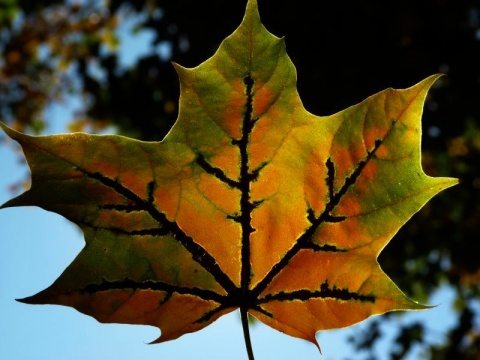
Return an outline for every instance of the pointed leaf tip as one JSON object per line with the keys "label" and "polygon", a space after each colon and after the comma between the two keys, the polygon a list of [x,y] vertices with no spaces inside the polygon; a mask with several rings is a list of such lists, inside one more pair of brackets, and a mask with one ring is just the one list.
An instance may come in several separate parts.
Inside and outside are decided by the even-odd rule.
{"label": "pointed leaf tip", "polygon": [[23,139],[29,138],[33,137],[32,136],[16,130],[10,127],[4,123],[0,121],[0,126],[7,136],[16,141],[19,142]]}
{"label": "pointed leaf tip", "polygon": [[446,75],[439,73],[438,73],[430,76],[420,82],[425,84],[427,88],[427,90],[429,90],[439,78],[443,77]]}
{"label": "pointed leaf tip", "polygon": [[257,0],[248,0],[247,2],[247,6],[246,10],[247,14],[251,14],[253,12],[257,12],[258,14],[258,5]]}
{"label": "pointed leaf tip", "polygon": [[260,15],[259,17],[258,5],[257,0],[249,0],[247,3],[246,10],[245,14],[244,21],[249,21],[249,22],[254,19],[258,20],[259,22]]}
{"label": "pointed leaf tip", "polygon": [[16,132],[16,131],[11,128],[4,123],[2,122],[0,122],[0,126],[3,131],[10,137],[13,137],[10,135]]}

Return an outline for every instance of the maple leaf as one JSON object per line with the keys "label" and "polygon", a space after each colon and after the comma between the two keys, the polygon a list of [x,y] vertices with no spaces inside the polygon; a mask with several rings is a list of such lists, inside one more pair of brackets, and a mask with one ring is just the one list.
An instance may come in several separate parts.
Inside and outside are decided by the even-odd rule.
{"label": "maple leaf", "polygon": [[161,329],[161,336],[155,342],[163,342],[203,328],[224,314],[240,308],[249,357],[253,359],[248,331],[247,312],[278,331],[316,343],[316,331],[348,326],[374,315],[396,310],[413,310],[427,308],[407,298],[380,268],[377,259],[379,253],[401,226],[435,194],[457,183],[456,179],[427,177],[421,168],[420,139],[420,119],[426,93],[438,76],[433,76],[406,90],[387,89],[337,114],[321,117],[310,114],[303,107],[297,92],[295,68],[286,54],[284,41],[270,34],[261,24],[255,0],[249,0],[243,21],[237,30],[223,42],[214,56],[193,70],[175,64],[181,83],[179,118],[163,142],[142,142],[115,135],[98,136],[79,133],[34,137],[19,133],[2,124],[5,132],[21,144],[32,172],[32,188],[1,207],[35,205],[62,215],[80,226],[87,244],[64,272],[49,288],[21,301],[33,304],[57,304],[70,306],[103,322],[153,325]]}

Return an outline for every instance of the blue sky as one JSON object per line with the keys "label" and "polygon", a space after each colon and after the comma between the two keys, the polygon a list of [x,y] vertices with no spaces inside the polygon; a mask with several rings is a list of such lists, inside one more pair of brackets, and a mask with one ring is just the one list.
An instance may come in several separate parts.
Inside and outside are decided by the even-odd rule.
{"label": "blue sky", "polygon": [[[58,306],[35,306],[19,303],[14,299],[32,295],[50,285],[74,258],[84,245],[81,232],[76,226],[58,215],[33,207],[18,208],[0,210],[0,253],[2,257],[0,264],[0,358],[5,359],[131,359],[211,359],[245,360],[246,356],[240,320],[237,312],[227,315],[202,331],[184,336],[172,342],[158,345],[146,345],[159,336],[158,329],[145,326],[103,324],[70,308]],[[324,355],[320,357],[315,346],[304,341],[289,337],[258,323],[251,330],[254,351],[257,359],[335,359],[358,358],[346,341],[349,336],[355,336],[368,325],[368,320],[360,325],[341,330],[324,332],[318,336]],[[431,310],[409,314],[403,317],[394,318],[383,326],[388,338],[391,338],[400,324],[418,320],[424,321],[432,340],[439,341],[456,320],[451,311],[452,292],[444,288],[431,302],[441,305]],[[29,173],[26,165],[21,163],[22,155],[12,143],[0,144],[0,204],[15,195],[7,190],[9,186],[26,179]],[[71,119],[73,108],[79,104],[69,102],[64,106],[53,106],[46,111],[50,121],[47,133],[58,133],[64,131],[65,124]],[[122,61],[125,66],[133,62],[133,55],[147,52],[149,33],[144,33],[133,39],[125,35]],[[384,341],[376,350],[379,359],[386,359],[389,351]],[[410,355],[411,360],[419,357],[417,353]]]}

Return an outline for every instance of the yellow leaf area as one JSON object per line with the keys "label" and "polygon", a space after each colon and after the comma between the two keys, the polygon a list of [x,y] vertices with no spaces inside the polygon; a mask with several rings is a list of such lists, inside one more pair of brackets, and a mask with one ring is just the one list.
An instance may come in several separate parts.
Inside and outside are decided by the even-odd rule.
{"label": "yellow leaf area", "polygon": [[377,257],[399,228],[435,194],[457,183],[456,179],[427,177],[422,169],[420,147],[422,110],[427,91],[438,76],[433,76],[406,90],[385,90],[337,114],[321,117],[310,114],[304,109],[296,89],[296,71],[286,53],[284,41],[270,34],[261,24],[255,0],[249,0],[243,21],[237,30],[223,42],[213,57],[192,70],[175,65],[181,84],[179,115],[176,123],[162,142],[142,142],[115,135],[99,136],[78,133],[38,137],[27,136],[1,125],[5,132],[21,144],[32,172],[32,188],[2,207],[35,205],[60,214],[82,227],[87,245],[58,279],[48,289],[21,301],[68,305],[103,322],[155,325],[163,334],[155,342],[170,340],[205,327],[222,315],[240,307],[243,318],[248,311],[266,324],[287,334],[314,342],[316,331],[348,326],[374,315],[396,310],[412,310],[426,308],[407,298],[379,267]]}

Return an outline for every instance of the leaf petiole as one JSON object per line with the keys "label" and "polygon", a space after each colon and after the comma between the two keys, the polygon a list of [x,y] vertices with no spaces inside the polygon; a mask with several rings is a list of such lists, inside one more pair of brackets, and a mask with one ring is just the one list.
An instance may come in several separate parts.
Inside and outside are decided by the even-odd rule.
{"label": "leaf petiole", "polygon": [[247,308],[242,306],[241,308],[240,306],[241,319],[244,336],[245,343],[248,356],[248,360],[254,360],[254,356],[251,342],[249,330],[248,315]]}

